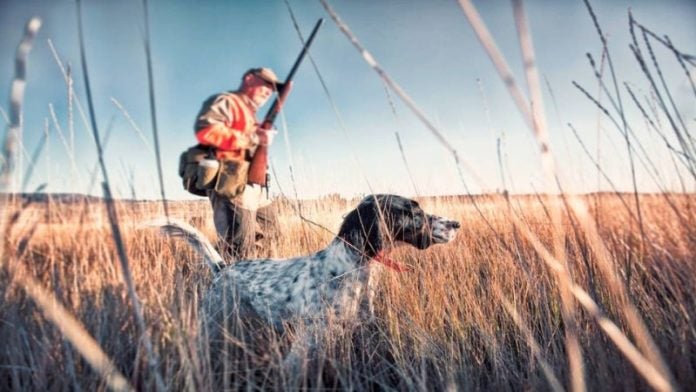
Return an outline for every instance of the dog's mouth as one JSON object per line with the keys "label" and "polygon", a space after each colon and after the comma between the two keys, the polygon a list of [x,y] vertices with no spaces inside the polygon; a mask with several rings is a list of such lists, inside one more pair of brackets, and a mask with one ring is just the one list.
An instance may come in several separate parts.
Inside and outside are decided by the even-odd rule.
{"label": "dog's mouth", "polygon": [[446,233],[442,234],[433,234],[432,238],[433,242],[433,243],[438,244],[451,242],[456,236],[456,231],[452,230],[450,230]]}
{"label": "dog's mouth", "polygon": [[428,223],[418,234],[412,237],[402,238],[401,240],[411,244],[420,249],[425,249],[432,245],[449,243],[456,238],[457,231],[460,227],[460,224],[456,221],[450,220],[446,218],[431,215],[427,217]]}

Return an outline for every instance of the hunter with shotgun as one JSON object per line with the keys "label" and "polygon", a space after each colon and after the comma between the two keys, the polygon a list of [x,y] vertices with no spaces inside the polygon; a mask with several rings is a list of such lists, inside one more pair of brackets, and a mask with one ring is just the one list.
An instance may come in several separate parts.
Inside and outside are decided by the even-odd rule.
{"label": "hunter with shotgun", "polygon": [[[209,198],[213,209],[214,224],[220,240],[220,253],[236,260],[256,258],[259,241],[276,230],[275,214],[272,209],[268,191],[268,150],[277,132],[272,125],[292,87],[292,79],[323,21],[319,19],[283,83],[270,68],[252,68],[245,72],[238,90],[213,95],[204,102],[195,122],[194,131],[199,144],[183,152],[180,159],[179,173],[183,180],[184,188],[191,193]],[[270,99],[275,91],[277,96],[261,124],[256,120],[256,112]]]}

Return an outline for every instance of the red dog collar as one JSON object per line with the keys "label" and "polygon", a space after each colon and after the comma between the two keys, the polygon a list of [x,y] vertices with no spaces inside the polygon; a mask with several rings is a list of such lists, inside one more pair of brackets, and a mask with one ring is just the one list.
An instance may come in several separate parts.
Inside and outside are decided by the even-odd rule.
{"label": "red dog collar", "polygon": [[410,271],[411,269],[410,267],[397,262],[385,256],[383,251],[378,252],[373,258],[373,260],[382,264],[395,271],[399,272]]}

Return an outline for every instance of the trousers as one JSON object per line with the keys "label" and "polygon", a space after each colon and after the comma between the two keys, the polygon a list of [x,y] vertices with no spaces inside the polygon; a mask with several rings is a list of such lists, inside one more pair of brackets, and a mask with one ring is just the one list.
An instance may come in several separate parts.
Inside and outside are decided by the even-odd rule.
{"label": "trousers", "polygon": [[218,236],[218,248],[222,256],[226,259],[232,259],[236,261],[257,258],[263,253],[263,247],[268,248],[268,240],[274,237],[277,231],[276,208],[272,205],[253,210],[242,208],[229,198],[220,196],[214,192],[210,192],[209,197],[212,206],[214,223]]}

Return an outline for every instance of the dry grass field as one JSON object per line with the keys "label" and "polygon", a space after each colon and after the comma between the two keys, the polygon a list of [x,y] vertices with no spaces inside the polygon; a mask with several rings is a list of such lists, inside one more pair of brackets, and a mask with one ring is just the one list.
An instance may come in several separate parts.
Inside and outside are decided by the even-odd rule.
{"label": "dry grass field", "polygon": [[[401,246],[389,256],[414,268],[407,272],[385,271],[380,284],[376,316],[337,336],[326,332],[320,349],[308,358],[306,374],[301,375],[302,386],[316,389],[401,390],[545,390],[584,384],[590,390],[640,390],[660,387],[660,380],[685,389],[696,383],[696,262],[696,198],[672,193],[640,196],[642,231],[633,208],[627,209],[621,201],[633,195],[604,194],[583,196],[590,215],[585,217],[572,201],[555,197],[513,196],[508,204],[502,196],[430,198],[420,200],[426,211],[460,220],[462,227],[456,241],[420,252]],[[130,270],[143,310],[147,334],[155,355],[150,359],[130,301],[103,203],[21,202],[17,201],[4,210],[3,250],[0,266],[0,390],[104,390],[107,381],[86,358],[103,353],[118,372],[136,389],[154,389],[158,372],[167,390],[284,389],[288,386],[281,359],[293,335],[272,335],[262,343],[229,335],[227,356],[211,356],[198,318],[197,307],[210,277],[206,268],[185,243],[160,236],[157,230],[142,227],[142,223],[163,215],[160,203],[116,203]],[[292,203],[276,202],[282,232],[272,238],[265,251],[273,257],[307,254],[326,245],[333,234],[301,219]],[[302,203],[303,216],[333,231],[356,202],[335,199]],[[214,239],[209,209],[206,202],[179,202],[171,205],[172,215],[193,223]],[[561,214],[561,224],[553,224],[554,210]],[[99,346],[84,343],[88,333]],[[580,372],[572,370],[574,361],[581,363]],[[579,342],[579,350],[570,350],[573,341]],[[572,291],[566,306],[563,297]],[[79,321],[73,324],[67,314]]]}
{"label": "dry grass field", "polygon": [[[570,196],[488,194],[481,196],[430,197],[418,199],[427,212],[458,220],[462,226],[454,242],[420,251],[405,246],[391,250],[388,257],[411,267],[407,272],[382,271],[375,313],[343,328],[320,330],[317,349],[307,353],[301,374],[290,374],[282,359],[302,325],[292,325],[283,335],[264,327],[233,326],[220,350],[212,349],[198,309],[212,276],[187,243],[165,237],[146,223],[164,215],[165,208],[159,202],[109,201],[93,198],[50,197],[39,200],[10,196],[21,178],[25,190],[47,139],[38,142],[30,170],[22,171],[22,119],[41,114],[22,112],[27,54],[41,22],[32,18],[18,47],[7,132],[0,171],[0,226],[0,391],[53,390],[83,391],[120,390],[389,390],[408,391],[475,390],[516,391],[690,390],[696,385],[696,199],[696,139],[693,135],[692,101],[674,101],[672,91],[696,91],[693,75],[696,57],[677,49],[669,38],[646,28],[628,12],[629,47],[645,79],[643,88],[622,79],[624,69],[614,67],[606,36],[588,0],[584,2],[601,44],[601,53],[587,54],[596,87],[572,81],[579,92],[598,111],[597,132],[618,132],[626,148],[623,173],[608,175],[605,158],[617,153],[586,140],[568,123],[580,146],[597,170],[597,188],[631,191]],[[542,89],[521,0],[513,4],[529,97],[525,97],[472,2],[459,0],[462,10],[535,138],[546,191],[560,189],[564,181],[555,167],[564,155],[552,148],[542,103]],[[262,256],[283,258],[311,253],[328,245],[346,213],[359,201],[330,197],[312,201],[275,200],[280,231],[267,237]],[[452,154],[466,189],[459,155],[407,94],[383,71],[323,0],[326,11],[387,86]],[[99,160],[104,195],[112,195],[101,139],[91,95],[82,28],[81,6],[77,1],[80,52],[91,125]],[[170,216],[192,223],[213,241],[215,237],[208,201],[169,202]],[[507,167],[502,133],[497,139],[497,159],[504,190]],[[154,140],[158,143],[152,77],[148,71]],[[661,193],[640,193],[645,179]],[[72,105],[72,75],[64,75]],[[151,67],[148,32],[145,39],[147,66]],[[73,158],[76,152],[63,140],[67,154]],[[68,170],[66,165],[49,162],[57,170]],[[73,129],[71,106],[67,129]],[[674,62],[667,72],[663,62]]]}

